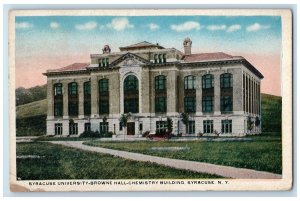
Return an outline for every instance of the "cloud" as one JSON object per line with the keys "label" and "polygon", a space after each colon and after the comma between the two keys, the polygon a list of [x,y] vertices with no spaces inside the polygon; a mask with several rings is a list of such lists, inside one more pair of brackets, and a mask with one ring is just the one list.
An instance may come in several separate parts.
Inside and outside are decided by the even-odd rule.
{"label": "cloud", "polygon": [[75,28],[78,30],[92,30],[96,28],[98,24],[96,22],[92,21],[88,22],[87,22],[83,24],[79,24],[75,25]]}
{"label": "cloud", "polygon": [[174,24],[170,26],[171,29],[178,32],[182,32],[191,30],[195,29],[196,30],[200,30],[201,28],[199,23],[195,21],[188,21],[182,24],[177,24],[179,25]]}
{"label": "cloud", "polygon": [[153,31],[159,29],[160,28],[159,25],[152,23],[151,23],[146,26],[150,28],[149,29]]}
{"label": "cloud", "polygon": [[111,23],[107,24],[107,27],[110,28],[111,28],[117,31],[122,31],[127,28],[134,28],[134,25],[132,24],[130,24],[129,20],[126,18],[114,18]]}
{"label": "cloud", "polygon": [[258,23],[254,23],[254,24],[248,26],[246,29],[248,32],[257,31],[264,29],[266,29],[270,28],[270,25],[262,25]]}
{"label": "cloud", "polygon": [[55,29],[59,28],[60,24],[59,26],[59,23],[55,22],[51,22],[50,25],[50,26],[51,29]]}
{"label": "cloud", "polygon": [[26,29],[34,27],[33,26],[33,24],[26,22],[19,22],[21,23],[16,23],[15,25],[16,29]]}
{"label": "cloud", "polygon": [[208,30],[212,31],[225,30],[226,29],[226,25],[210,25],[206,27]]}
{"label": "cloud", "polygon": [[241,29],[241,25],[237,24],[235,24],[230,26],[229,26],[226,32],[234,32]]}

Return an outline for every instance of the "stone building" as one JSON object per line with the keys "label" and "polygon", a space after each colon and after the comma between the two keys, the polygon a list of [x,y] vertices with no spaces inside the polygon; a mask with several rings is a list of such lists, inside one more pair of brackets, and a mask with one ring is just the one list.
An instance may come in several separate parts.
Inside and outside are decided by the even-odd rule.
{"label": "stone building", "polygon": [[[47,135],[79,135],[86,130],[105,132],[110,131],[121,137],[133,135],[138,136],[147,131],[154,133],[167,127],[167,117],[173,120],[173,133],[192,136],[201,133],[205,135],[214,135],[218,133],[225,136],[231,135],[238,136],[249,134],[257,134],[261,132],[260,80],[264,77],[259,71],[244,58],[240,56],[232,56],[221,52],[192,54],[192,41],[187,37],[183,42],[184,53],[174,48],[165,48],[157,44],[152,44],[146,41],[125,47],[120,47],[120,52],[112,52],[108,45],[104,46],[102,54],[90,54],[91,63],[75,63],[65,67],[44,73],[47,77],[47,96],[48,102],[47,125]],[[124,114],[130,114],[126,125],[122,125],[119,118]],[[188,118],[188,122],[184,124],[182,120],[182,113]]]}

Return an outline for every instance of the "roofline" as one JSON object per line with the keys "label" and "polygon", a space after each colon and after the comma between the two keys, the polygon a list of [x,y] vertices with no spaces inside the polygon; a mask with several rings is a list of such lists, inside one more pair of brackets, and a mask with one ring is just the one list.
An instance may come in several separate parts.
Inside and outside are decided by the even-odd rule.
{"label": "roofline", "polygon": [[[175,65],[176,67],[193,66],[208,66],[216,64],[223,64],[227,65],[230,64],[239,63],[246,67],[246,68],[252,72],[261,79],[265,78],[264,77],[252,64],[245,59],[245,58],[242,57],[237,59],[217,60],[206,61],[192,62],[186,62],[182,63],[179,61],[164,63],[160,64],[148,63],[144,63],[146,64],[141,66],[147,66],[151,67],[158,66],[166,66]],[[100,70],[116,69],[116,66],[110,64],[109,66],[104,68],[94,67],[86,67],[85,69],[77,70],[57,71],[55,71],[43,73],[43,75],[47,76],[56,75],[75,74],[82,73],[86,73],[90,74],[91,71]],[[122,58],[121,56],[118,60]]]}

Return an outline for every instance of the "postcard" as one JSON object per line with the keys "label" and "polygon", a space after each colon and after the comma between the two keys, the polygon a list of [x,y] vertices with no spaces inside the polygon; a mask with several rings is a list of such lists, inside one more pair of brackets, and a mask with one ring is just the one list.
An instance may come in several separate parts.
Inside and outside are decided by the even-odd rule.
{"label": "postcard", "polygon": [[63,191],[263,191],[291,190],[293,181],[292,160],[292,12],[287,9],[103,9],[99,10],[11,10],[9,16],[10,158],[10,190],[14,192]]}

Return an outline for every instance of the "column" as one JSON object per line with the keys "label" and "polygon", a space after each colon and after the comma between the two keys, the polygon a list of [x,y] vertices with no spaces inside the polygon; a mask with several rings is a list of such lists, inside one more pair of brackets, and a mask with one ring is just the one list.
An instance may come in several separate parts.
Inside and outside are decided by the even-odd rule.
{"label": "column", "polygon": [[202,115],[202,75],[200,74],[196,76],[196,115]]}
{"label": "column", "polygon": [[[120,89],[119,82],[120,84],[119,77],[119,73],[115,73],[115,72],[108,76],[109,82],[109,115],[118,114],[120,114]],[[139,93],[141,93],[140,91]]]}
{"label": "column", "polygon": [[69,117],[68,112],[68,81],[64,81],[62,82],[63,86],[63,119],[68,119],[68,115]]}
{"label": "column", "polygon": [[175,71],[170,71],[166,77],[167,99],[167,113],[174,113],[175,115],[176,109],[176,89],[177,91],[176,84],[177,86],[176,80],[176,76],[177,76]]}
{"label": "column", "polygon": [[149,70],[144,69],[141,74],[141,79],[140,81],[141,85],[141,89],[142,89],[139,93],[142,95],[140,96],[142,100],[140,101],[142,102],[140,114],[141,113],[147,114],[146,115],[150,113],[150,105],[151,103],[149,95],[150,95],[149,91],[150,89]]}
{"label": "column", "polygon": [[78,102],[79,108],[78,112],[79,110],[78,117],[80,118],[84,118],[84,87],[83,85],[84,81],[82,80],[80,80],[76,83],[78,83]]}
{"label": "column", "polygon": [[47,81],[47,108],[48,106],[47,111],[47,119],[53,119],[54,117],[54,101],[53,84],[54,84],[53,81],[48,78]]}
{"label": "column", "polygon": [[215,73],[213,74],[214,78],[214,115],[219,115],[221,114],[220,107],[220,97],[221,99],[220,94],[220,75],[219,73]]}
{"label": "column", "polygon": [[98,83],[98,79],[96,75],[92,75],[91,78],[91,117],[94,118],[99,116],[98,102],[99,96]]}
{"label": "column", "polygon": [[241,69],[234,69],[233,73],[232,71],[233,85],[233,92],[232,96],[233,106],[233,111],[234,113],[243,114],[243,73]]}

